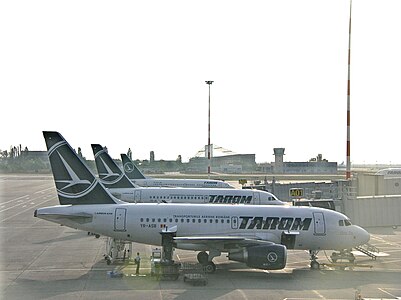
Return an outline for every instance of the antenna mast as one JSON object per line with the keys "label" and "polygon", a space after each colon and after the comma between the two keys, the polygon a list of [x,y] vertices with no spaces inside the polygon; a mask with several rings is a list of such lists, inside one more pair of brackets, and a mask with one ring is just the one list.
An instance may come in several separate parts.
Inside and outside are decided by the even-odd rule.
{"label": "antenna mast", "polygon": [[210,134],[210,85],[215,81],[205,81],[206,85],[207,83],[209,87],[209,93],[208,110],[208,177],[210,180],[211,168],[211,153]]}
{"label": "antenna mast", "polygon": [[347,134],[346,155],[346,178],[348,181],[351,177],[351,173],[350,146],[350,58],[351,52],[350,48],[351,40],[351,18],[352,4],[352,0],[350,0],[350,5],[349,26],[349,33],[348,54],[348,72],[347,93]]}

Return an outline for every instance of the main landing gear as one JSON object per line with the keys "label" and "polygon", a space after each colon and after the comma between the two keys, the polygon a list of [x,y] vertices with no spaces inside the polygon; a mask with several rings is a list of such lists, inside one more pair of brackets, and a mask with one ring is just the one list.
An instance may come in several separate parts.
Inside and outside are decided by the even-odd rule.
{"label": "main landing gear", "polygon": [[339,252],[333,252],[331,256],[330,257],[333,263],[335,263],[339,260],[348,260],[351,264],[355,262],[355,257],[351,251],[346,249]]}
{"label": "main landing gear", "polygon": [[198,262],[204,266],[205,272],[210,273],[214,273],[216,270],[216,266],[212,260],[214,257],[222,255],[221,254],[221,252],[217,250],[210,250],[208,255],[206,251],[203,251],[199,252],[197,256]]}

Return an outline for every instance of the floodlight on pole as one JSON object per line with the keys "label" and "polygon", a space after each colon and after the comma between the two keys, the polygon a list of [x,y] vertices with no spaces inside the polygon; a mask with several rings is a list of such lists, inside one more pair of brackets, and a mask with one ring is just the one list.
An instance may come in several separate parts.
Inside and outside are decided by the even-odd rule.
{"label": "floodlight on pole", "polygon": [[208,147],[207,145],[208,151],[208,177],[210,180],[211,168],[211,151],[210,146],[211,148],[210,137],[210,88],[211,84],[215,81],[205,81],[206,84],[208,84],[209,88],[208,108]]}

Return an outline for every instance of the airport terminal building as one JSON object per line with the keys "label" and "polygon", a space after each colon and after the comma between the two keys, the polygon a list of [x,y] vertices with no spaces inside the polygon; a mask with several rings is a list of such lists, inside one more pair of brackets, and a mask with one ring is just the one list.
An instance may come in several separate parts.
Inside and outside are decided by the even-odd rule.
{"label": "airport terminal building", "polygon": [[[212,172],[227,173],[255,173],[278,174],[337,174],[338,162],[330,162],[323,158],[321,154],[320,154],[306,162],[284,162],[284,156],[285,148],[274,148],[275,161],[270,163],[257,164],[255,160],[255,154],[235,154],[228,150],[220,151],[224,148],[213,146],[211,162],[211,168]],[[195,158],[191,158],[186,169],[190,172],[204,172],[207,168],[208,163],[206,147],[205,145],[205,151],[199,151]],[[214,155],[218,153],[221,155]]]}

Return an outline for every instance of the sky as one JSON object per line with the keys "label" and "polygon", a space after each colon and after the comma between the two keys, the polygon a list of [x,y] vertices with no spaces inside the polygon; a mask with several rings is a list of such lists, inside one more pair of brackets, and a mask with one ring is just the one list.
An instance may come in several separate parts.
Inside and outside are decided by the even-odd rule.
{"label": "sky", "polygon": [[[117,158],[131,148],[134,159],[149,159],[150,150],[155,152],[155,159],[175,160],[180,154],[185,162],[208,142],[208,87],[205,80],[214,80],[211,89],[211,143],[242,154],[256,154],[256,162],[274,162],[273,147],[285,147],[285,161],[306,161],[320,154],[326,159],[340,163],[346,161],[346,128],[349,4],[348,0],[222,1],[53,1],[1,1],[0,6],[0,94],[1,111],[0,149],[5,150],[20,144],[30,150],[46,150],[42,131],[59,131],[75,149],[81,147],[84,157],[92,159],[91,142],[107,146],[112,157]],[[354,0],[352,5],[351,71],[351,163],[401,163],[400,114],[401,86],[401,17],[401,0]]]}

